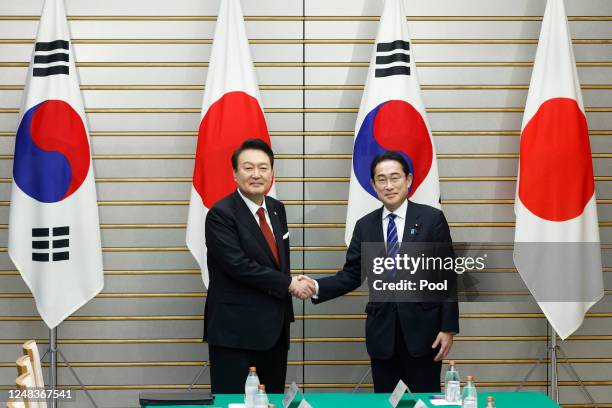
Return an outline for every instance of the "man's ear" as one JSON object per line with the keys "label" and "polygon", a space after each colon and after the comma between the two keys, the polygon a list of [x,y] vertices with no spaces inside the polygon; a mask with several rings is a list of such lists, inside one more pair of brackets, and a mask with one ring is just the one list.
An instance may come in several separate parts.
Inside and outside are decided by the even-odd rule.
{"label": "man's ear", "polygon": [[233,179],[236,183],[237,181],[237,171],[235,170],[233,170]]}
{"label": "man's ear", "polygon": [[409,173],[407,177],[408,187],[409,188],[411,187],[413,180],[413,174],[411,173]]}

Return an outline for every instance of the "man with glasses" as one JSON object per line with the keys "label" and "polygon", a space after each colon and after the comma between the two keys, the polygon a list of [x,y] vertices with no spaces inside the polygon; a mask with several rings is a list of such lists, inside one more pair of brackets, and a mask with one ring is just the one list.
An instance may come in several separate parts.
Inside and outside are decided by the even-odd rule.
{"label": "man with glasses", "polygon": [[[369,302],[366,307],[366,347],[370,357],[375,393],[391,393],[401,378],[413,392],[440,392],[440,374],[442,362],[452,347],[454,334],[459,332],[458,305],[453,301],[440,302]],[[313,303],[318,303],[339,297],[358,288],[362,282],[362,243],[384,241],[388,254],[393,251],[398,252],[400,243],[408,241],[425,242],[451,242],[449,227],[442,211],[429,206],[416,203],[406,200],[413,178],[405,158],[396,152],[385,152],[376,156],[371,165],[371,183],[383,206],[360,219],[356,224],[343,269],[333,276],[312,281],[316,287]],[[303,281],[311,278],[301,277]]]}

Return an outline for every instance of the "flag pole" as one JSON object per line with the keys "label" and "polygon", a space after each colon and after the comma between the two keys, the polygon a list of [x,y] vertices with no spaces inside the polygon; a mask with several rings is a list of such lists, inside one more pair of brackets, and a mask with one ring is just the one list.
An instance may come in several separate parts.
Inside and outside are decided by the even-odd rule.
{"label": "flag pole", "polygon": [[[57,388],[57,328],[49,329],[49,386],[51,390],[51,394],[52,396]],[[52,397],[49,401],[50,408],[56,408],[57,404],[57,399]]]}
{"label": "flag pole", "polygon": [[550,345],[551,357],[550,361],[551,367],[551,395],[554,401],[558,403],[559,401],[558,377],[557,362],[557,347],[556,340],[557,334],[554,328],[550,324]]}
{"label": "flag pole", "polygon": [[57,398],[53,397],[58,386],[57,366],[58,358],[62,358],[63,362],[73,375],[93,406],[94,408],[99,408],[89,391],[57,345],[57,328],[49,329],[49,348],[41,360],[49,353],[49,382],[48,387],[51,391],[51,398],[48,399],[48,404],[49,408],[57,408]]}
{"label": "flag pole", "polygon": [[551,324],[551,340],[550,345],[551,357],[550,361],[551,365],[551,395],[555,402],[559,403],[558,369],[558,352],[561,357],[561,361],[562,365],[578,384],[583,394],[589,403],[595,405],[595,400],[576,371],[560,345],[557,345],[557,334]]}

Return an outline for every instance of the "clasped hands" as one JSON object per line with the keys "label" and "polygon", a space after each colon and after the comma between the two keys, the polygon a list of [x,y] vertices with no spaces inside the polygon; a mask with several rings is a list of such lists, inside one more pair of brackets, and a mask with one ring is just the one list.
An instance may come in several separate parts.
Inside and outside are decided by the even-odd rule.
{"label": "clasped hands", "polygon": [[289,291],[293,296],[303,300],[309,299],[316,294],[316,288],[314,280],[304,275],[300,275],[296,277],[293,277],[291,283],[289,287]]}

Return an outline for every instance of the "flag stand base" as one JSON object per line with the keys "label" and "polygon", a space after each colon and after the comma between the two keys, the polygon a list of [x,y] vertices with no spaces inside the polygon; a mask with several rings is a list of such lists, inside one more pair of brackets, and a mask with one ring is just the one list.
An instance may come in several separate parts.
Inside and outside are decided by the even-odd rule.
{"label": "flag stand base", "polygon": [[558,361],[558,353],[562,358],[563,366],[579,385],[582,392],[589,404],[595,404],[594,399],[582,381],[580,377],[567,357],[561,346],[557,345],[557,334],[553,328],[547,324],[550,334],[550,342],[545,346],[536,363],[531,368],[514,392],[519,392],[524,387],[526,383],[538,367],[547,360],[547,354],[550,353],[550,368],[551,374],[550,387],[551,395],[555,402],[559,403],[558,370],[557,371]]}
{"label": "flag stand base", "polygon": [[[41,359],[42,361],[48,353],[49,357],[49,388],[52,390],[51,395],[57,388],[57,367],[58,355],[69,369],[92,404],[95,408],[99,408],[89,391],[84,385],[74,369],[69,363],[62,352],[57,346],[57,328],[49,329],[49,347],[45,352]],[[57,399],[51,397],[48,401],[48,406],[51,408],[57,408]]]}
{"label": "flag stand base", "polygon": [[209,366],[207,362],[205,362],[203,366],[198,372],[196,375],[188,388],[188,391],[192,391],[194,389],[193,388],[200,378],[205,372],[208,368]]}
{"label": "flag stand base", "polygon": [[371,365],[365,372],[358,383],[353,389],[352,393],[355,393],[361,386],[365,380],[368,374],[370,374],[372,369],[371,370]]}

